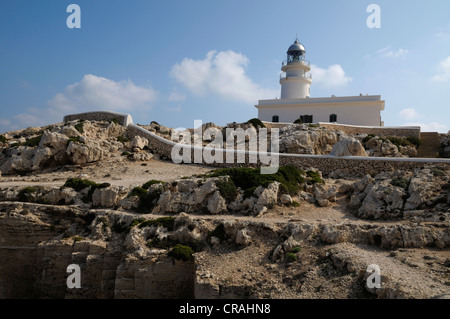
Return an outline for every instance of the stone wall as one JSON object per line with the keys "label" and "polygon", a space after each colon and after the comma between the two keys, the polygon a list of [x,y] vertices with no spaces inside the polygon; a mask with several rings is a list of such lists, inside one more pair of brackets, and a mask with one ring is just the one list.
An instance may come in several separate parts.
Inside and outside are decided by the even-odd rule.
{"label": "stone wall", "polygon": [[[312,155],[286,154],[273,154],[273,156],[278,156],[279,166],[288,165],[293,165],[303,169],[307,169],[313,167],[327,174],[337,170],[341,170],[346,172],[351,175],[359,176],[367,174],[372,174],[394,170],[405,170],[409,171],[433,165],[437,165],[444,169],[449,167],[450,163],[449,159],[394,158],[378,157],[338,157],[327,155]],[[230,150],[215,150],[208,148],[202,148],[194,146],[184,145],[180,155],[185,154],[189,154],[186,159],[191,158],[190,163],[205,164],[217,167],[228,167],[251,166],[258,167],[261,165],[260,154],[256,152],[242,152]],[[145,138],[149,141],[148,148],[158,154],[161,158],[172,159],[172,150],[177,144],[134,124],[129,123],[127,127],[127,137],[130,138],[137,135]],[[399,127],[396,132],[399,134],[411,134],[401,136],[410,136],[415,132],[420,134],[420,130],[410,129],[406,128],[403,132]],[[216,161],[211,163],[205,161],[204,154],[210,154],[215,155]],[[226,163],[227,154],[232,155],[235,160],[231,163]],[[240,156],[246,157],[243,161],[237,161]],[[387,132],[392,133],[391,129],[387,128]],[[94,119],[89,117],[85,115],[85,119]],[[202,156],[200,161],[198,156],[200,153]],[[189,163],[185,159],[182,163]],[[194,157],[197,153],[197,159]],[[257,160],[253,160],[256,156]],[[380,133],[383,128],[380,128]]]}
{"label": "stone wall", "polygon": [[[335,123],[330,123],[320,122],[315,125],[332,130],[338,130],[343,132],[347,134],[357,135],[358,134],[373,134],[379,136],[400,136],[405,137],[412,136],[420,138],[420,127],[398,126],[400,127],[381,127],[359,126],[339,124]],[[293,124],[291,123],[283,123],[263,122],[266,127],[271,128],[279,128]]]}
{"label": "stone wall", "polygon": [[80,120],[103,121],[109,122],[115,120],[120,124],[126,127],[133,122],[131,115],[127,114],[114,112],[104,111],[100,111],[96,112],[89,112],[76,114],[68,115],[64,117],[64,122],[69,121]]}

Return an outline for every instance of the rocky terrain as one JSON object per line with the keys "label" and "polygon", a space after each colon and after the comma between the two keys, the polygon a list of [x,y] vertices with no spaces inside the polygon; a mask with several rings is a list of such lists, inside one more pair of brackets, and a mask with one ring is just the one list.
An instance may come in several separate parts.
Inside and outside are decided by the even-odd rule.
{"label": "rocky terrain", "polygon": [[[113,122],[74,121],[41,128],[32,128],[3,135],[0,167],[0,298],[315,298],[450,298],[450,172],[444,167],[427,165],[414,171],[392,171],[363,176],[351,176],[339,170],[325,176],[313,167],[303,170],[282,166],[277,174],[263,177],[251,168],[216,169],[200,165],[176,164],[160,158],[148,148],[148,141],[139,137],[127,138],[125,128]],[[304,125],[295,125],[280,131],[280,143],[286,152],[313,154],[346,154],[355,152],[360,156],[406,156],[413,153],[412,146],[401,150],[392,141],[374,136],[351,136]],[[81,289],[69,289],[66,284],[69,264],[81,265]],[[381,287],[367,287],[368,265],[380,266]],[[170,139],[171,130],[153,122],[146,128]],[[224,129],[208,124],[218,130]]]}

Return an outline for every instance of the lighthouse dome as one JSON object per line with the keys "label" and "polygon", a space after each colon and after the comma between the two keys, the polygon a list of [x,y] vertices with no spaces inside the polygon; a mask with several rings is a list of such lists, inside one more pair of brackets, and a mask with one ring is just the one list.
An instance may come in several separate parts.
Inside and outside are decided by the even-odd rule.
{"label": "lighthouse dome", "polygon": [[297,40],[289,47],[289,48],[287,52],[288,54],[300,51],[305,52],[307,52],[306,51],[303,45]]}

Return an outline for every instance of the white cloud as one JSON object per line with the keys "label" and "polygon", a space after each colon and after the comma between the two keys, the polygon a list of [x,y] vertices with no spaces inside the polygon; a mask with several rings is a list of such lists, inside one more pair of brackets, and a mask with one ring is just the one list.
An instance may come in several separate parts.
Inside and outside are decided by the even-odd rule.
{"label": "white cloud", "polygon": [[436,75],[432,77],[432,80],[436,82],[448,82],[450,79],[450,56],[440,62],[438,66],[437,71],[438,71]]}
{"label": "white cloud", "polygon": [[55,95],[51,100],[47,102],[47,107],[39,108],[28,108],[26,112],[15,115],[8,120],[3,119],[0,123],[0,127],[5,130],[15,130],[32,126],[39,126],[52,123],[57,123],[62,121],[64,115],[75,113],[98,110],[109,110],[123,112],[129,112],[140,107],[145,107],[149,108],[152,101],[156,100],[157,96],[156,92],[150,87],[139,87],[129,80],[118,82],[90,74],[86,74],[81,81],[67,86],[64,91]]}
{"label": "white cloud", "polygon": [[403,49],[401,48],[395,51],[396,50],[390,50],[391,46],[387,46],[387,47],[381,49],[375,52],[377,54],[382,57],[387,58],[398,58],[406,56],[409,52],[407,49]]}
{"label": "white cloud", "polygon": [[168,98],[168,101],[183,101],[187,98],[186,97],[185,95],[175,91],[171,93]]}
{"label": "white cloud", "polygon": [[80,82],[67,86],[63,93],[57,94],[48,104],[53,108],[64,111],[84,109],[85,110],[115,110],[126,111],[133,110],[135,107],[147,104],[156,99],[156,92],[151,88],[139,87],[129,80],[118,82],[105,78],[96,76],[91,74],[86,74]]}
{"label": "white cloud", "polygon": [[313,83],[318,83],[325,87],[341,87],[346,85],[353,80],[352,78],[346,75],[344,70],[339,64],[335,64],[328,67],[328,69],[324,69],[314,65],[311,65],[311,71],[313,78]]}
{"label": "white cloud", "polygon": [[418,113],[414,108],[407,108],[400,111],[399,114],[402,118],[409,121],[415,119],[423,117],[423,116]]}
{"label": "white cloud", "polygon": [[174,65],[170,73],[172,77],[182,84],[195,95],[204,96],[211,93],[216,94],[223,98],[250,103],[254,103],[261,99],[273,98],[280,92],[278,90],[263,88],[249,78],[246,74],[245,69],[249,62],[248,57],[230,50],[229,50],[220,52],[214,51],[208,52],[205,59],[199,60],[195,60],[188,58],[183,59],[180,63]]}
{"label": "white cloud", "polygon": [[415,122],[413,123],[408,123],[403,125],[408,126],[420,126],[422,132],[433,132],[446,133],[449,131],[449,127],[447,125],[436,122],[425,123]]}

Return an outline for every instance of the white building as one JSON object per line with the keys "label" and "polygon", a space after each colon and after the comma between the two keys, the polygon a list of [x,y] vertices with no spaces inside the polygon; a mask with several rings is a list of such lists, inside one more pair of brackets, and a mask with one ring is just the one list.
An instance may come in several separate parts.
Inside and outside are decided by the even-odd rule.
{"label": "white building", "polygon": [[381,119],[381,112],[384,108],[385,104],[380,95],[363,95],[346,97],[310,98],[310,88],[312,81],[312,77],[310,73],[310,62],[305,60],[305,55],[306,51],[303,45],[297,40],[289,48],[287,52],[287,60],[282,63],[282,73],[280,77],[281,91],[281,99],[265,100],[260,100],[258,105],[254,105],[258,110],[258,118],[263,121],[292,123],[298,119],[302,119],[303,123],[333,122],[344,124],[366,126],[383,126]]}

